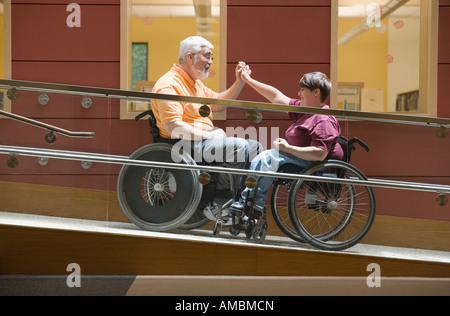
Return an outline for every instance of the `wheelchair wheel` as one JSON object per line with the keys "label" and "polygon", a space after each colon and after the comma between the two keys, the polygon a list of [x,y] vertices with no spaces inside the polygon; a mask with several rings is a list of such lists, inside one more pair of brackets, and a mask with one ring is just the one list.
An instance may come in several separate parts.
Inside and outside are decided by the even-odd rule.
{"label": "wheelchair wheel", "polygon": [[[375,195],[371,187],[351,184],[339,184],[327,182],[296,180],[289,193],[289,202],[288,209],[291,220],[302,239],[306,241],[315,247],[324,250],[342,250],[353,246],[362,240],[369,230],[375,218],[376,204]],[[341,161],[329,160],[311,166],[303,171],[303,174],[316,176],[345,179],[360,180],[367,180],[364,174],[350,164]]]}
{"label": "wheelchair wheel", "polygon": [[204,226],[210,222],[210,220],[203,215],[203,211],[199,209],[198,208],[191,217],[183,224],[179,227],[180,229],[185,230],[190,230],[197,229]]}
{"label": "wheelchair wheel", "polygon": [[[124,165],[119,175],[117,189],[119,203],[126,216],[135,224],[142,229],[154,231],[165,231],[177,228],[191,218],[198,206],[202,191],[201,185],[197,179],[199,172],[195,170],[183,170],[164,168],[141,167],[128,165]],[[195,161],[187,154],[172,153],[172,145],[166,144],[151,144],[141,148],[131,155],[130,159],[173,163],[172,156],[177,155],[176,159],[184,164],[195,165]]]}
{"label": "wheelchair wheel", "polygon": [[272,188],[271,199],[271,210],[273,218],[275,222],[281,231],[287,236],[296,241],[304,243],[304,241],[299,234],[297,229],[292,225],[289,214],[288,209],[288,197],[290,188],[294,181],[289,179],[277,179],[273,184]]}

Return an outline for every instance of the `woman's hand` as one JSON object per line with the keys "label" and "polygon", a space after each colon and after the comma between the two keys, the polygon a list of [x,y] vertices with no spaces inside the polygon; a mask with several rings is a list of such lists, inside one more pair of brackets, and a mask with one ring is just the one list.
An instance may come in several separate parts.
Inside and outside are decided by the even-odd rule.
{"label": "woman's hand", "polygon": [[280,138],[276,138],[278,139],[274,140],[273,144],[277,150],[283,152],[287,152],[287,147],[289,146],[288,142],[284,139]]}
{"label": "woman's hand", "polygon": [[245,82],[249,82],[248,81],[252,72],[250,69],[250,68],[246,63],[241,61],[242,62],[239,62],[237,67],[236,70],[236,76],[240,79]]}

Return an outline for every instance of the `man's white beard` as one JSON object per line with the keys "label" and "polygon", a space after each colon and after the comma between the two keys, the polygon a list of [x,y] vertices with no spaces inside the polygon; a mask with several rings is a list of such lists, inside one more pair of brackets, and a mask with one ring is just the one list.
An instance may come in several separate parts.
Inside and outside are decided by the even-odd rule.
{"label": "man's white beard", "polygon": [[[197,74],[199,80],[203,80],[208,78],[209,76],[209,69],[210,65],[208,63],[208,68],[203,68],[203,70],[200,70],[194,69]],[[194,58],[194,65],[197,61],[197,54]]]}
{"label": "man's white beard", "polygon": [[201,70],[195,70],[199,79],[199,80],[203,80],[208,78],[209,74],[209,69],[205,69]]}

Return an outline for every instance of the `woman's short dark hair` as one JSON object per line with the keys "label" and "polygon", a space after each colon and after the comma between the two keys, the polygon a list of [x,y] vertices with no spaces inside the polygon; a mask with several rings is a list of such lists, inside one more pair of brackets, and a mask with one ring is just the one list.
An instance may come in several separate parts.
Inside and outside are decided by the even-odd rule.
{"label": "woman's short dark hair", "polygon": [[312,91],[312,90],[319,89],[321,93],[321,102],[325,102],[330,94],[332,89],[332,85],[330,79],[324,74],[320,72],[313,72],[304,75],[300,81],[300,88],[306,88]]}

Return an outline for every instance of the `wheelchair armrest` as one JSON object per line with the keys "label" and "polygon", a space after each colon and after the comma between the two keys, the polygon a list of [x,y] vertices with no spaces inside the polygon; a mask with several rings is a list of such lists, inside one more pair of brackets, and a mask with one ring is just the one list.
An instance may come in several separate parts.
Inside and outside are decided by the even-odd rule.
{"label": "wheelchair armrest", "polygon": [[348,141],[348,146],[354,150],[357,149],[352,145],[355,143],[357,143],[358,144],[368,152],[370,151],[370,149],[368,145],[358,138],[356,137],[354,137]]}

